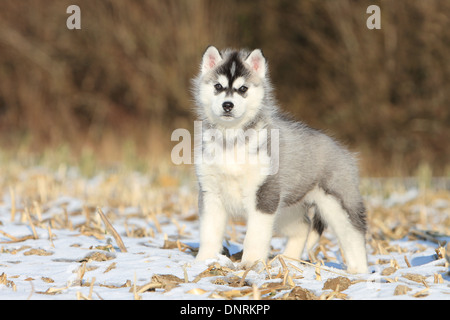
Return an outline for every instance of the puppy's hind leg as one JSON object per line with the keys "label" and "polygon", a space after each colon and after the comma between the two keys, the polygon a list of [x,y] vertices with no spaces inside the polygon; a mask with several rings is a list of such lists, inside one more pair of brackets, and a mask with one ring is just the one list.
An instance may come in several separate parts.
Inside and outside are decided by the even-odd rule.
{"label": "puppy's hind leg", "polygon": [[311,224],[309,219],[306,215],[307,206],[301,202],[300,204],[292,205],[282,209],[276,223],[277,230],[282,234],[287,237],[287,243],[283,255],[296,259],[300,259],[310,232]]}
{"label": "puppy's hind leg", "polygon": [[337,198],[332,195],[325,193],[325,191],[319,188],[316,188],[308,194],[309,200],[314,202],[319,208],[321,216],[327,224],[333,231],[336,235],[345,257],[349,272],[354,273],[367,273],[367,259],[365,245],[365,230],[361,230],[356,227],[355,226],[350,219],[349,214],[343,207]]}
{"label": "puppy's hind leg", "polygon": [[326,226],[322,219],[321,219],[319,210],[317,206],[313,204],[308,210],[308,215],[311,221],[311,226],[305,248],[308,255],[313,255],[313,250],[318,243],[321,236]]}

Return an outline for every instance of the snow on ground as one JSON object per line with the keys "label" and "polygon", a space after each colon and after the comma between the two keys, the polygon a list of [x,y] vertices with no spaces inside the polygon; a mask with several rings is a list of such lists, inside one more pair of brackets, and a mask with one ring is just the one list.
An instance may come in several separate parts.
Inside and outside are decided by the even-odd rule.
{"label": "snow on ground", "polygon": [[[267,265],[259,264],[252,270],[240,270],[237,263],[246,225],[238,221],[229,226],[225,246],[228,252],[214,260],[198,263],[194,261],[198,242],[198,226],[195,183],[173,174],[101,173],[92,178],[82,177],[76,170],[62,167],[54,172],[41,168],[17,168],[2,172],[0,183],[0,299],[289,299],[450,299],[450,279],[448,263],[445,258],[445,241],[450,241],[450,193],[444,190],[436,191],[410,189],[388,192],[365,191],[370,227],[367,244],[370,274],[360,275],[348,274],[336,238],[327,230],[314,253],[300,262],[280,256],[284,246],[284,239],[276,235],[272,241],[272,259]],[[126,249],[121,249],[112,231],[107,229],[98,212],[98,207],[104,212],[123,242]]]}

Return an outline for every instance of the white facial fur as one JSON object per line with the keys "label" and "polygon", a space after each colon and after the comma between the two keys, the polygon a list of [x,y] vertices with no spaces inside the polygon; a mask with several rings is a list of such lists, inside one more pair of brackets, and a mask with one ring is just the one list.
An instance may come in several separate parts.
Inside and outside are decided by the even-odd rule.
{"label": "white facial fur", "polygon": [[[261,86],[256,86],[248,82],[242,77],[237,78],[232,84],[233,90],[232,94],[228,93],[229,85],[227,77],[220,75],[217,80],[217,83],[213,82],[206,83],[202,87],[202,95],[204,102],[205,110],[212,121],[219,123],[227,127],[237,125],[242,122],[253,117],[256,113],[262,100],[264,93]],[[231,102],[234,106],[230,116],[227,116],[223,109],[223,102]],[[242,86],[246,86],[248,89],[245,94],[239,94],[237,90]],[[224,89],[222,92],[218,93],[214,87],[218,82]]]}

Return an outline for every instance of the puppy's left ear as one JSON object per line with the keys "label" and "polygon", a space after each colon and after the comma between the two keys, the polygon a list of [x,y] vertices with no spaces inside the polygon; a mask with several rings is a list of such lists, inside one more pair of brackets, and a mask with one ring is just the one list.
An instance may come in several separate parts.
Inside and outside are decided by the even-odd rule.
{"label": "puppy's left ear", "polygon": [[260,49],[256,49],[250,53],[245,62],[248,63],[252,71],[256,72],[261,78],[265,78],[267,68],[265,56],[264,58],[262,51]]}

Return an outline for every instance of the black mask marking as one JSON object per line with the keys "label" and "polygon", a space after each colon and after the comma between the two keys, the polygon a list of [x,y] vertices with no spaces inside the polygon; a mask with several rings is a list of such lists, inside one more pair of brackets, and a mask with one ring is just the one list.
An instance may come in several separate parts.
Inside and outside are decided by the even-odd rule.
{"label": "black mask marking", "polygon": [[227,94],[232,94],[234,89],[233,88],[233,84],[236,79],[240,77],[246,78],[250,76],[250,71],[245,67],[243,63],[239,57],[239,52],[232,52],[225,63],[218,67],[216,71],[216,75],[224,75],[228,78],[228,83]]}

